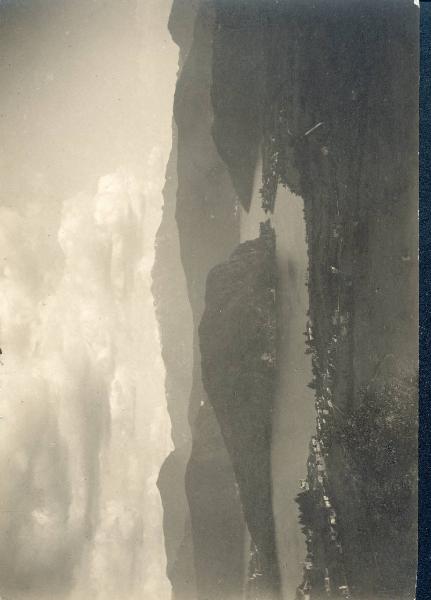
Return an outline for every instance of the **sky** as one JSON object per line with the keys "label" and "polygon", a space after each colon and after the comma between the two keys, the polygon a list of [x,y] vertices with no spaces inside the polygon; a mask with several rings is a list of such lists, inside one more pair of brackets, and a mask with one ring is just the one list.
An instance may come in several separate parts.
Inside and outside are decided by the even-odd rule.
{"label": "sky", "polygon": [[162,462],[172,448],[170,424],[164,396],[164,370],[151,290],[151,270],[154,258],[154,237],[160,222],[165,168],[171,147],[171,118],[178,54],[166,28],[171,2],[163,0],[123,0],[67,1],[34,0],[0,3],[0,321],[1,356],[0,375],[0,468],[4,474],[0,498],[0,595],[8,600],[52,598],[78,600],[89,598],[163,600],[170,597],[170,586],[166,577],[161,504],[156,482]]}

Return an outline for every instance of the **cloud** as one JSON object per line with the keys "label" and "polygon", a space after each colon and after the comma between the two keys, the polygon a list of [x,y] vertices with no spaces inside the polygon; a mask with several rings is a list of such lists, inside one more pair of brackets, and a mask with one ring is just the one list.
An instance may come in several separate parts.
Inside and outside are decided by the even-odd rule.
{"label": "cloud", "polygon": [[[160,466],[171,448],[170,425],[164,398],[164,372],[151,291],[150,272],[154,256],[154,237],[160,218],[160,185],[143,185],[125,168],[113,173],[100,178],[95,195],[84,191],[65,201],[59,210],[49,204],[28,206],[18,210],[2,209],[0,216],[0,308],[2,348],[0,418],[0,467],[5,476],[0,503],[0,577],[5,593],[28,589],[55,592],[57,597],[114,599],[139,598],[163,600],[171,594],[166,577],[161,502],[155,485]],[[162,179],[163,166],[155,150],[148,163],[148,182]]]}

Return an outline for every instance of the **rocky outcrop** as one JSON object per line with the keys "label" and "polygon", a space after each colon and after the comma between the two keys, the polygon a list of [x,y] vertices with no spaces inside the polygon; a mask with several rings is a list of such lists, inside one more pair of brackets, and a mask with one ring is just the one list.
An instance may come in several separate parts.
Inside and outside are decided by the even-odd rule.
{"label": "rocky outcrop", "polygon": [[213,268],[207,277],[206,304],[199,331],[204,386],[217,417],[234,469],[249,531],[259,557],[261,582],[261,588],[273,593],[278,590],[279,580],[272,506],[271,459],[272,402],[275,383],[277,332],[276,303],[277,275],[275,257],[275,235],[268,222],[261,225],[261,235],[256,240],[244,242],[234,251],[229,260]]}

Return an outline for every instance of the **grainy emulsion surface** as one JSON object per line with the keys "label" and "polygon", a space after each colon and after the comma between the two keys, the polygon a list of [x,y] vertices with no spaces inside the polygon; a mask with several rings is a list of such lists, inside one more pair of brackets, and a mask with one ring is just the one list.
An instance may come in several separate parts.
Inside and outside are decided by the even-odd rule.
{"label": "grainy emulsion surface", "polygon": [[0,600],[411,600],[415,593],[417,542],[417,283],[418,7],[412,0],[58,0],[0,0],[0,471]]}

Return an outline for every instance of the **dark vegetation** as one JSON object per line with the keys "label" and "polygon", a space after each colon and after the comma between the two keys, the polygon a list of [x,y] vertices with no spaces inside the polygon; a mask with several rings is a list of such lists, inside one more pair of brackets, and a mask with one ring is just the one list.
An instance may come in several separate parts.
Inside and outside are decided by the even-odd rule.
{"label": "dark vegetation", "polygon": [[[361,405],[348,416],[339,419],[333,414],[328,418],[325,435],[325,444],[328,467],[322,471],[322,480],[318,482],[313,448],[311,449],[308,467],[307,489],[298,494],[297,500],[300,511],[300,519],[307,542],[308,555],[301,590],[308,590],[311,598],[320,598],[329,588],[332,595],[343,597],[409,598],[415,584],[416,570],[417,518],[417,382],[414,378],[394,379],[377,389],[364,391]],[[340,459],[344,475],[343,496],[331,483],[331,473]],[[338,505],[350,508],[355,520],[350,523],[337,522]],[[348,561],[353,548],[356,554],[356,563],[354,567]],[[341,447],[341,459],[336,454]],[[365,566],[364,571],[358,569]]]}
{"label": "dark vegetation", "polygon": [[376,571],[373,585],[375,593],[400,594],[407,598],[415,586],[416,570],[417,526],[417,379],[388,381],[381,388],[366,391],[361,405],[336,430],[338,441],[344,447],[346,468],[350,471],[367,524],[370,545],[373,550]]}

